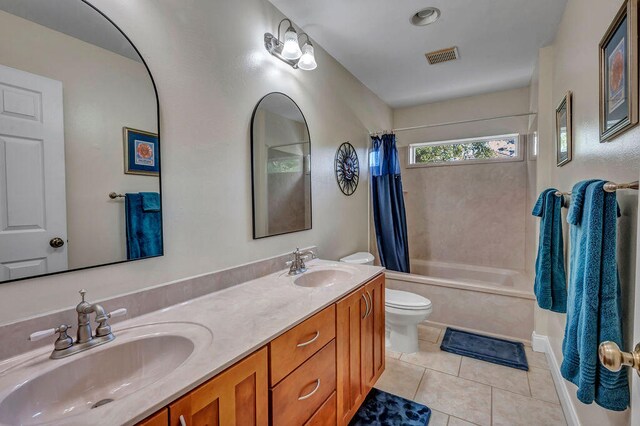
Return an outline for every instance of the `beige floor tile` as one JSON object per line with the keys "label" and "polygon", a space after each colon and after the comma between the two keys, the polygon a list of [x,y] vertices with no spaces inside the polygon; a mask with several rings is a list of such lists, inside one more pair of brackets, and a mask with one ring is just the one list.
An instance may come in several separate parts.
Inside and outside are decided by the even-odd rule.
{"label": "beige floor tile", "polygon": [[390,347],[387,347],[386,350],[386,356],[390,358],[398,359],[401,357],[402,353],[400,352],[396,352],[390,349]]}
{"label": "beige floor tile", "polygon": [[427,370],[423,378],[415,398],[416,401],[436,410],[482,426],[489,426],[491,422],[491,387],[486,385],[435,371]]}
{"label": "beige floor tile", "polygon": [[540,368],[530,367],[528,375],[531,393],[532,398],[559,404],[559,400],[557,394],[554,382],[550,371]]}
{"label": "beige floor tile", "polygon": [[476,424],[454,417],[450,417],[449,420],[448,426],[473,426]]}
{"label": "beige floor tile", "polygon": [[560,405],[538,400],[523,396],[499,389],[493,388],[493,426],[528,426],[532,425],[541,426],[556,426],[567,425]]}
{"label": "beige floor tile", "polygon": [[529,346],[525,346],[525,350],[528,363],[530,367],[534,367],[541,368],[549,370],[549,367],[545,353],[538,352],[534,352]]}
{"label": "beige floor tile", "polygon": [[419,384],[425,369],[419,366],[403,362],[398,359],[386,359],[386,369],[376,384],[375,387],[386,392],[406,398],[410,400],[413,400]]}
{"label": "beige floor tile", "polygon": [[439,339],[442,329],[434,327],[423,324],[419,324],[418,327],[418,339],[423,340],[433,343],[437,343]]}
{"label": "beige floor tile", "polygon": [[461,356],[441,351],[439,345],[421,340],[419,340],[419,352],[412,354],[402,354],[400,359],[403,361],[422,366],[432,370],[440,371],[448,374],[457,375],[459,370],[461,360]]}
{"label": "beige floor tile", "polygon": [[431,410],[431,416],[428,425],[431,426],[447,426],[449,421],[449,416],[446,414],[435,410]]}
{"label": "beige floor tile", "polygon": [[526,371],[516,369],[465,357],[463,357],[460,369],[459,377],[475,381],[517,393],[526,396],[531,396]]}

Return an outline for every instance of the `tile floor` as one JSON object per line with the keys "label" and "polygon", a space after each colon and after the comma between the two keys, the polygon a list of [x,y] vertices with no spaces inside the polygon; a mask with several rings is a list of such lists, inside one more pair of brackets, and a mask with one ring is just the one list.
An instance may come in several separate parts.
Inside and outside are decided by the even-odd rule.
{"label": "tile floor", "polygon": [[567,425],[561,408],[545,355],[536,353],[526,346],[526,353],[530,368],[528,372],[501,366],[441,351],[439,347],[445,330],[424,325],[419,325],[419,352],[414,354],[399,353],[387,350],[386,370],[376,386],[380,389],[424,404],[433,410],[429,426],[467,426],[471,425],[488,426],[548,425],[552,426]]}

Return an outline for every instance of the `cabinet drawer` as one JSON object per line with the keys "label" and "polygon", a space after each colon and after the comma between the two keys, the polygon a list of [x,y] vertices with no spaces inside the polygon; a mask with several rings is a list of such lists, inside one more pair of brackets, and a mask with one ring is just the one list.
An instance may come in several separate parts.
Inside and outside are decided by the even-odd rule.
{"label": "cabinet drawer", "polygon": [[277,426],[290,426],[303,425],[305,421],[309,420],[318,409],[336,389],[336,369],[335,340],[333,340],[280,383],[271,391],[272,411],[272,425]]}
{"label": "cabinet drawer", "polygon": [[136,425],[137,426],[168,426],[169,422],[169,416],[167,407],[163,409],[156,413],[150,416]]}
{"label": "cabinet drawer", "polygon": [[303,322],[274,340],[270,344],[270,386],[274,386],[335,337],[335,304],[327,308]]}
{"label": "cabinet drawer", "polygon": [[337,421],[337,401],[336,392],[334,392],[324,403],[309,420],[305,424],[304,426],[335,426]]}

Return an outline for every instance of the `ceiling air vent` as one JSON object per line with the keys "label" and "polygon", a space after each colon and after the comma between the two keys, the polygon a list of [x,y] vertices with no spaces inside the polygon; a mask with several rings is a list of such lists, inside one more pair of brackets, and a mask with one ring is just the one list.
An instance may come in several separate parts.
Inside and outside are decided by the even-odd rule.
{"label": "ceiling air vent", "polygon": [[458,47],[452,47],[450,48],[444,49],[428,53],[425,55],[428,61],[431,65],[459,59]]}

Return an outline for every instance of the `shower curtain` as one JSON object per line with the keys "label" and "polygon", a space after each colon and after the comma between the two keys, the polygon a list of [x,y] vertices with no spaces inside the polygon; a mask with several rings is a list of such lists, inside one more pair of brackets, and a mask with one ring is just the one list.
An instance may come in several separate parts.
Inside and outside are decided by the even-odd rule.
{"label": "shower curtain", "polygon": [[386,134],[381,137],[372,137],[372,147],[369,157],[369,161],[372,183],[372,203],[377,244],[381,264],[388,269],[400,272],[410,273],[410,267],[405,208],[404,204],[401,174],[395,135],[391,134]]}

